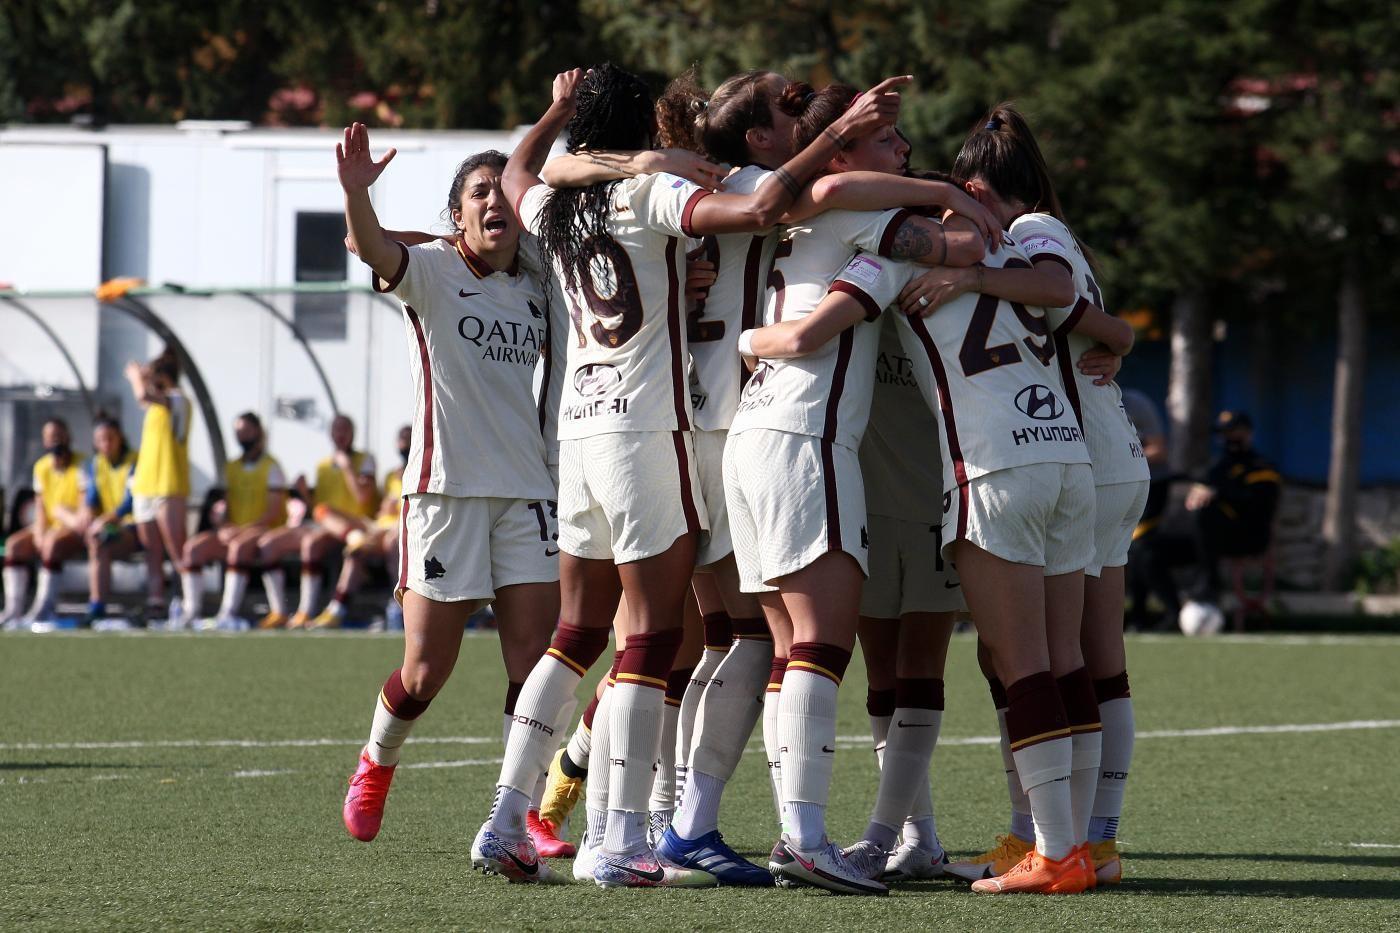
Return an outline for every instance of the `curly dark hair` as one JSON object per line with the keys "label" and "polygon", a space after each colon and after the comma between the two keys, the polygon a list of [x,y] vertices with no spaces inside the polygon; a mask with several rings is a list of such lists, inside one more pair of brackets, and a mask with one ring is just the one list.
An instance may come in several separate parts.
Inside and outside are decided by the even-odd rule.
{"label": "curly dark hair", "polygon": [[[593,149],[641,150],[651,148],[655,127],[655,105],[650,91],[643,79],[607,62],[592,69],[581,81],[577,90],[575,112],[566,127],[568,152]],[[542,255],[556,263],[568,288],[575,288],[581,276],[586,274],[589,255],[583,247],[594,239],[611,238],[606,225],[612,209],[611,195],[615,180],[580,188],[565,188],[552,191],[542,208],[539,238]]]}

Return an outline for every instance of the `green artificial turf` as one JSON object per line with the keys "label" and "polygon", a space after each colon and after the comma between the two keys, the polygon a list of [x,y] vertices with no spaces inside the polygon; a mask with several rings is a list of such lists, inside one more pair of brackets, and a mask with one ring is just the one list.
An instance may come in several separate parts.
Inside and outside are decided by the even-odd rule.
{"label": "green artificial turf", "polygon": [[[1185,639],[1147,635],[1129,640],[1130,671],[1139,731],[1390,720],[1380,728],[1139,739],[1121,832],[1126,875],[1121,887],[1081,896],[985,898],[944,880],[896,887],[889,899],[838,898],[811,890],[605,891],[589,886],[531,889],[472,874],[467,846],[488,808],[499,755],[504,678],[494,637],[468,637],[453,679],[420,723],[415,736],[477,741],[409,744],[403,764],[396,777],[382,834],[368,846],[347,837],[338,811],[383,678],[398,664],[402,646],[392,636],[276,634],[239,636],[67,635],[0,637],[0,841],[0,928],[141,929],[163,926],[229,929],[875,930],[1400,929],[1400,639],[1389,636]],[[933,782],[941,836],[954,854],[985,848],[1006,825],[1005,788],[996,745],[947,742],[934,755]],[[834,838],[849,844],[863,829],[876,782],[858,658],[841,692],[841,736],[829,823]],[[736,849],[762,861],[777,833],[761,751],[750,751],[727,794],[721,827]],[[950,654],[944,739],[990,736],[996,725],[968,636],[958,636]],[[63,747],[65,743],[121,743],[127,747]],[[255,747],[218,746],[216,740],[249,740]]]}

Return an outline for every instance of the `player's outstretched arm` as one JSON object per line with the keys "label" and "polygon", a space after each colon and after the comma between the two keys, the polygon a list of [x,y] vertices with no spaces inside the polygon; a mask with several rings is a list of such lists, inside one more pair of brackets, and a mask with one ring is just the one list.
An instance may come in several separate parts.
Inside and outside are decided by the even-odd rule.
{"label": "player's outstretched arm", "polygon": [[811,313],[801,318],[768,325],[741,333],[738,342],[739,352],[745,357],[767,359],[785,359],[803,356],[815,351],[845,330],[867,318],[867,309],[851,294],[839,291],[828,293]]}
{"label": "player's outstretched arm", "polygon": [[576,90],[585,73],[582,69],[574,69],[557,74],[554,80],[552,102],[542,117],[530,130],[511,154],[502,175],[502,189],[510,205],[517,206],[527,190],[543,182],[539,174],[544,165],[554,141],[564,129],[576,108]]}
{"label": "player's outstretched arm", "polygon": [[396,149],[390,148],[380,160],[374,160],[370,155],[368,131],[364,124],[356,123],[345,129],[343,142],[336,145],[338,177],[345,193],[347,227],[354,252],[378,274],[386,279],[392,277],[398,268],[401,256],[399,247],[385,236],[369,196],[369,189],[396,154]]}
{"label": "player's outstretched arm", "polygon": [[867,134],[884,125],[891,125],[898,119],[899,95],[896,88],[913,80],[911,76],[898,76],[887,79],[859,97],[849,109],[805,148],[772,174],[756,191],[747,195],[717,194],[699,201],[691,214],[690,226],[696,235],[763,231],[778,223],[809,182],[849,141]]}
{"label": "player's outstretched arm", "polygon": [[693,151],[677,148],[655,150],[625,151],[601,150],[583,150],[551,159],[544,166],[540,174],[543,181],[552,188],[576,188],[648,174],[665,173],[686,179],[708,190],[716,190],[726,177],[726,170],[721,166],[706,160]]}
{"label": "player's outstretched arm", "polygon": [[804,220],[827,210],[875,211],[903,207],[933,207],[965,217],[977,226],[983,237],[994,247],[1000,242],[1002,226],[991,211],[956,186],[942,181],[878,172],[855,171],[830,174],[817,179],[801,194],[783,217],[784,223]]}

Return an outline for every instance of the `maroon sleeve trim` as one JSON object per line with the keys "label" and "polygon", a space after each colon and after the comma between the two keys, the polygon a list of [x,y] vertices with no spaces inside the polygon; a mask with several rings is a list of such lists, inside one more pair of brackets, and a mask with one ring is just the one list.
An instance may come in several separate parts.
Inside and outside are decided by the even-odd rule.
{"label": "maroon sleeve trim", "polygon": [[683,209],[681,220],[681,230],[688,237],[700,236],[691,229],[691,220],[693,212],[698,203],[713,192],[701,189],[691,194]]}
{"label": "maroon sleeve trim", "polygon": [[385,281],[376,273],[373,278],[372,285],[375,291],[379,293],[387,293],[392,292],[397,288],[406,272],[409,262],[409,249],[401,242],[395,241],[401,252],[401,258],[399,266],[391,278]]}
{"label": "maroon sleeve trim", "polygon": [[877,252],[882,257],[891,257],[895,239],[899,229],[905,221],[914,216],[913,212],[907,209],[899,209],[887,224],[881,236]]}
{"label": "maroon sleeve trim", "polygon": [[865,321],[875,321],[880,315],[882,310],[872,297],[858,286],[844,280],[837,279],[829,288],[829,292],[838,292],[850,295],[858,301],[866,313]]}
{"label": "maroon sleeve trim", "polygon": [[1068,316],[1054,332],[1055,336],[1066,335],[1076,327],[1086,310],[1093,305],[1085,298],[1080,295]]}
{"label": "maroon sleeve trim", "polygon": [[1066,259],[1059,255],[1051,253],[1046,253],[1042,252],[1029,257],[1032,263],[1038,262],[1043,260],[1052,261],[1061,265],[1073,276],[1074,272],[1072,265]]}

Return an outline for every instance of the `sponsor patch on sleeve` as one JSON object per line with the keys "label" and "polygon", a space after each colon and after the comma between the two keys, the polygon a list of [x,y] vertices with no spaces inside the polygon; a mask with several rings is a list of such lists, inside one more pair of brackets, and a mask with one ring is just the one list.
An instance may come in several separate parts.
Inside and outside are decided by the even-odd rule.
{"label": "sponsor patch on sleeve", "polygon": [[1057,240],[1049,236],[1039,235],[1030,238],[1021,244],[1022,248],[1028,253],[1033,255],[1038,252],[1046,252],[1065,253],[1065,246]]}
{"label": "sponsor patch on sleeve", "polygon": [[853,258],[841,274],[851,281],[871,286],[877,283],[883,270],[882,264],[867,255],[861,255]]}

